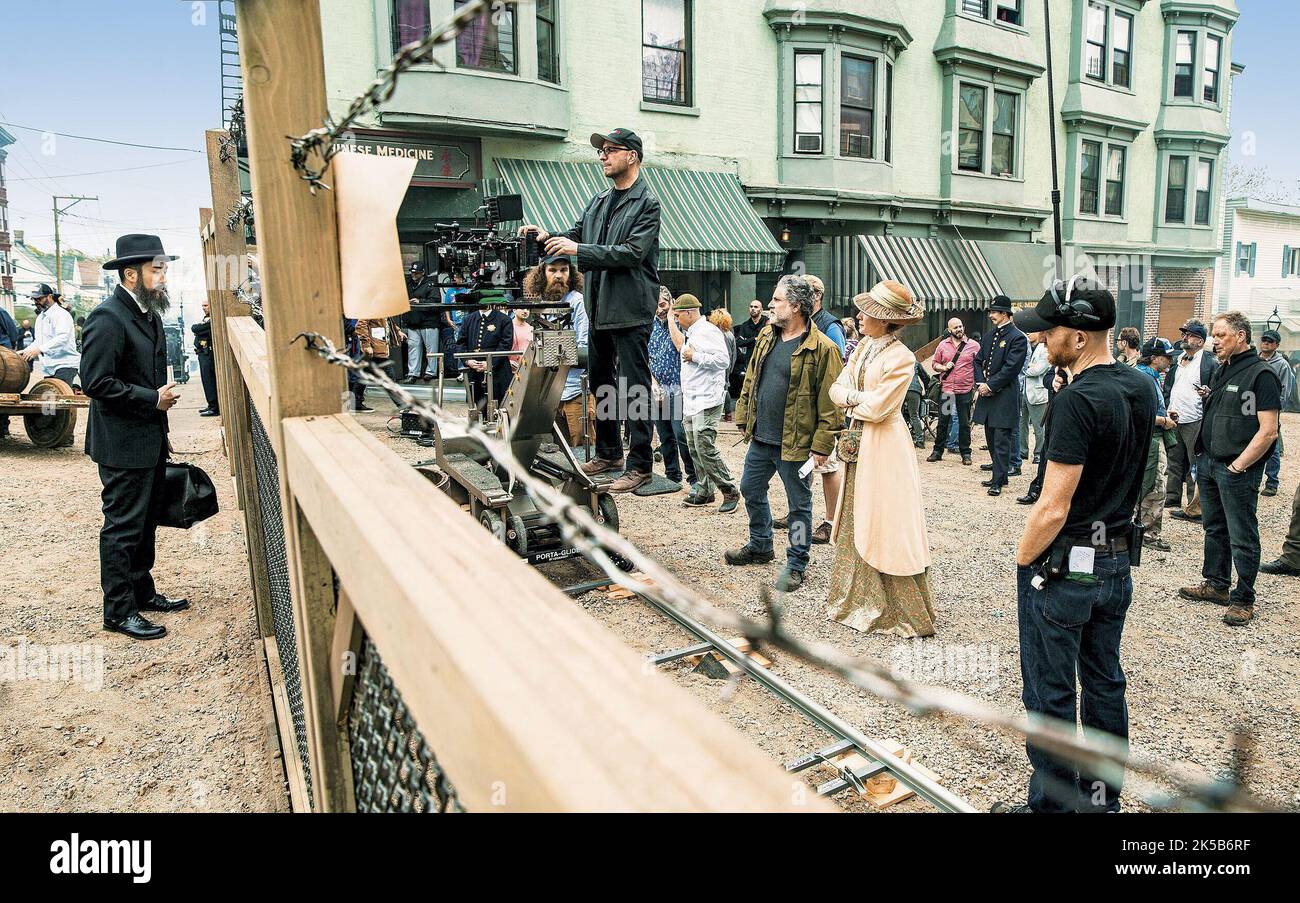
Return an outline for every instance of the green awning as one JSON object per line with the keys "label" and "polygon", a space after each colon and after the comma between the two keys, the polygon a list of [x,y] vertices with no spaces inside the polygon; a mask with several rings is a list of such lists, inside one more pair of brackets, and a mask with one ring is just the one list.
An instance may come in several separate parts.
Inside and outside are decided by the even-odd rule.
{"label": "green awning", "polygon": [[[787,255],[751,207],[738,180],[732,173],[645,167],[641,172],[662,205],[659,269],[666,271],[711,271],[772,272],[781,270]],[[491,181],[493,191],[522,194],[525,220],[552,229],[569,229],[592,197],[611,186],[598,164],[499,158],[495,162],[499,178]]]}

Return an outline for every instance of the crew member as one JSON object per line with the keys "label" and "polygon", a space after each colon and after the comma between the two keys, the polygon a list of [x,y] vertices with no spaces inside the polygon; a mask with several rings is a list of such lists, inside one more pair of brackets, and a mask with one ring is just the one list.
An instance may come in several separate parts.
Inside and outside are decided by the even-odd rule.
{"label": "crew member", "polygon": [[[526,275],[522,285],[525,299],[568,308],[570,312],[570,325],[574,332],[578,349],[588,346],[589,326],[582,290],[584,278],[567,256],[546,256]],[[576,447],[589,440],[594,442],[595,408],[590,394],[586,394],[586,437],[583,432],[584,420],[582,383],[586,370],[580,367],[569,367],[556,420],[564,432],[571,446]]]}
{"label": "crew member", "polygon": [[405,383],[412,384],[421,380],[428,382],[435,380],[436,370],[434,359],[440,352],[441,327],[446,316],[445,312],[427,310],[416,305],[433,304],[441,300],[440,290],[434,279],[427,277],[423,262],[415,261],[410,266],[408,280],[408,298],[412,305],[410,310],[401,316],[400,321],[407,340],[406,369]]}
{"label": "crew member", "polygon": [[205,318],[191,327],[194,338],[194,348],[198,362],[202,384],[207,406],[198,413],[202,417],[220,416],[212,338],[212,328],[209,302],[205,300],[202,305]]}
{"label": "crew member", "polygon": [[1019,422],[1019,380],[1028,355],[1028,338],[1012,321],[1012,304],[1007,296],[999,295],[994,300],[987,314],[995,327],[987,342],[982,343],[976,359],[976,368],[980,376],[976,384],[975,422],[984,425],[992,460],[990,465],[985,465],[991,472],[991,478],[983,483],[990,496],[999,496],[1010,475],[1019,475],[1019,469],[1011,469],[1013,433]]}
{"label": "crew member", "polygon": [[140,612],[172,613],[189,607],[185,599],[169,599],[157,592],[150,572],[155,560],[155,534],[163,506],[166,463],[170,449],[167,411],[178,401],[174,382],[168,382],[162,315],[171,304],[166,285],[167,262],[177,258],[166,254],[157,235],[128,234],[116,240],[116,256],[103,265],[104,270],[117,270],[120,282],[112,296],[89,313],[83,334],[82,385],[91,400],[86,438],[86,453],[99,465],[104,517],[99,549],[105,628],[141,640],[163,637],[167,629],[146,619]]}
{"label": "crew member", "polygon": [[76,351],[75,326],[72,316],[60,302],[60,296],[47,284],[42,283],[30,293],[30,297],[38,312],[33,340],[20,352],[23,359],[32,364],[39,356],[44,375],[59,379],[71,386],[76,379],[80,362],[80,354]]}
{"label": "crew member", "polygon": [[[7,310],[0,306],[0,346],[16,351],[20,345],[21,334],[17,324]],[[9,426],[10,421],[8,415],[0,415],[0,439],[9,437],[10,433]]]}
{"label": "crew member", "polygon": [[[1031,510],[1019,543],[1017,585],[1020,650],[1024,703],[1027,711],[1073,724],[1077,716],[1076,676],[1082,691],[1083,729],[1103,731],[1124,741],[1129,733],[1124,680],[1119,654],[1126,613],[1131,602],[1130,545],[1137,537],[1132,527],[1156,411],[1152,378],[1113,359],[1106,334],[1116,321],[1115,301],[1107,289],[1075,277],[1068,286],[1058,281],[1035,307],[1018,312],[1013,319],[1019,329],[1042,332],[1051,364],[1069,369],[1073,379],[1053,399],[1046,439],[1046,473],[1041,497]],[[1010,812],[1119,811],[1121,784],[1105,782],[1029,742],[1027,750],[1033,769],[1026,806],[1011,807]]]}
{"label": "crew member", "polygon": [[[1281,407],[1285,408],[1292,392],[1295,376],[1288,362],[1279,352],[1281,337],[1279,332],[1273,329],[1267,329],[1261,334],[1258,346],[1259,359],[1265,361],[1278,377],[1281,385]],[[1265,471],[1265,484],[1260,495],[1272,497],[1276,495],[1279,487],[1281,457],[1284,452],[1283,436],[1280,432],[1273,451],[1266,464]]]}
{"label": "crew member", "polygon": [[586,301],[590,322],[589,365],[591,383],[597,399],[597,444],[595,457],[584,465],[584,471],[592,476],[624,467],[619,421],[625,419],[629,450],[624,473],[607,488],[612,492],[630,492],[651,479],[653,410],[648,346],[660,282],[658,271],[660,201],[640,176],[644,155],[641,137],[622,127],[606,134],[595,133],[590,137],[613,188],[594,196],[571,229],[553,235],[535,225],[522,226],[520,232],[535,232],[549,255],[575,256],[587,279]]}

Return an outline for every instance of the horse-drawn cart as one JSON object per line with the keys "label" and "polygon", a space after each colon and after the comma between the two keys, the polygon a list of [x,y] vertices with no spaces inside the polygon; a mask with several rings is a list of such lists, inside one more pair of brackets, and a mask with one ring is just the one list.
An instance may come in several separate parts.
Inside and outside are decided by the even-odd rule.
{"label": "horse-drawn cart", "polygon": [[40,379],[28,390],[23,392],[30,378],[26,363],[14,352],[6,348],[0,348],[0,416],[23,417],[26,433],[34,445],[44,448],[52,448],[64,443],[73,436],[77,420],[77,410],[89,407],[89,400],[86,396],[78,394],[64,381],[50,377]]}

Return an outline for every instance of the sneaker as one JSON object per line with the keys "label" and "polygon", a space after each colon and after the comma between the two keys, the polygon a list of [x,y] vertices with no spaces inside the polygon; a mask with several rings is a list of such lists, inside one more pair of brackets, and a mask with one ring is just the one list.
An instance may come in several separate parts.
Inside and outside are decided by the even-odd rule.
{"label": "sneaker", "polygon": [[721,505],[718,510],[722,514],[728,514],[733,512],[737,509],[740,498],[740,494],[738,490],[733,490],[730,492],[723,491],[723,500]]}
{"label": "sneaker", "polygon": [[943,457],[943,451],[936,449],[925,459],[929,463],[941,461]]}
{"label": "sneaker", "polygon": [[1167,542],[1160,537],[1156,536],[1146,535],[1143,541],[1144,546],[1160,552],[1168,552],[1172,551],[1171,547]]}
{"label": "sneaker", "polygon": [[782,571],[774,583],[774,588],[781,592],[795,592],[802,588],[804,581],[804,572],[786,569]]}
{"label": "sneaker", "polygon": [[788,515],[780,518],[774,518],[772,524],[774,530],[788,530],[789,526]]}
{"label": "sneaker", "polygon": [[650,481],[652,475],[649,473],[633,471],[626,471],[607,487],[607,491],[611,493],[619,493],[630,492]]}
{"label": "sneaker", "polygon": [[1244,626],[1250,622],[1253,618],[1253,606],[1249,607],[1234,605],[1229,607],[1223,618],[1224,623],[1230,626]]}
{"label": "sneaker", "polygon": [[774,552],[770,550],[763,552],[757,551],[747,544],[737,549],[724,551],[724,559],[729,565],[738,566],[771,563],[774,559]]}
{"label": "sneaker", "polygon": [[1259,568],[1260,572],[1271,575],[1292,576],[1300,576],[1300,569],[1287,563],[1280,558],[1270,562],[1262,563]]}
{"label": "sneaker", "polygon": [[1278,486],[1270,486],[1266,485],[1261,491],[1260,495],[1267,497],[1272,497],[1277,495],[1278,490]]}
{"label": "sneaker", "polygon": [[624,459],[612,460],[596,457],[582,465],[582,469],[583,473],[589,476],[594,476],[609,471],[613,471],[621,469],[624,463]]}
{"label": "sneaker", "polygon": [[832,524],[828,521],[823,521],[813,532],[811,538],[812,544],[827,544],[831,541],[832,528]]}
{"label": "sneaker", "polygon": [[1179,597],[1193,601],[1204,601],[1225,606],[1229,605],[1229,589],[1221,589],[1214,586],[1207,581],[1203,581],[1200,585],[1181,588],[1178,592]]}

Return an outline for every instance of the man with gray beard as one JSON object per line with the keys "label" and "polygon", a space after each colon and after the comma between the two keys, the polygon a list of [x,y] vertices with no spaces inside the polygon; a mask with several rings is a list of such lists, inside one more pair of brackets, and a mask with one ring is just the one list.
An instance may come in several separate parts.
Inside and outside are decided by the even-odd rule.
{"label": "man with gray beard", "polygon": [[89,313],[83,330],[82,387],[91,400],[85,450],[99,466],[104,517],[99,549],[104,611],[104,628],[140,640],[161,638],[167,629],[144,618],[141,611],[169,613],[188,608],[186,599],[169,599],[157,592],[150,572],[154,563],[156,530],[164,502],[164,483],[169,450],[167,411],[176,403],[175,383],[168,381],[162,314],[170,308],[166,282],[167,262],[177,258],[166,254],[159,237],[134,233],[117,239],[115,258],[102,265],[105,270],[118,270],[120,282],[111,297]]}

